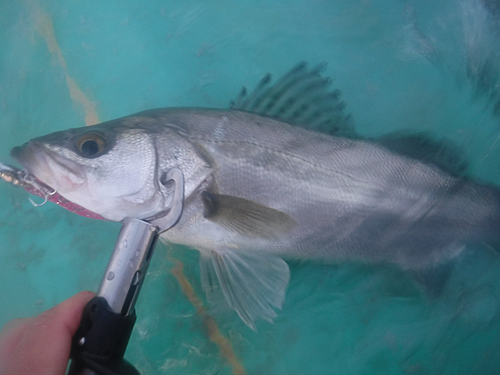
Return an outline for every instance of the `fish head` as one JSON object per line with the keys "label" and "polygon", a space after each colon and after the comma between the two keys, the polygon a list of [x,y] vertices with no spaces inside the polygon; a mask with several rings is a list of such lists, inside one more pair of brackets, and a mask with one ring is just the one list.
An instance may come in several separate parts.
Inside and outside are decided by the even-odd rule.
{"label": "fish head", "polygon": [[126,217],[145,218],[155,214],[164,209],[165,190],[159,189],[156,164],[156,154],[153,139],[154,135],[137,125],[141,119],[127,118],[92,126],[66,130],[35,138],[21,146],[13,148],[10,154],[31,174],[69,200],[110,220],[119,221]]}

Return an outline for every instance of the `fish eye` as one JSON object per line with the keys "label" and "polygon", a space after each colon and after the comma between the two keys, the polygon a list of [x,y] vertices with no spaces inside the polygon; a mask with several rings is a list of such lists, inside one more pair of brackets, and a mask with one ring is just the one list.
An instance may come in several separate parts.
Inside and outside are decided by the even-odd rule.
{"label": "fish eye", "polygon": [[100,156],[103,152],[105,148],[106,144],[104,137],[97,133],[86,133],[79,138],[76,143],[76,147],[79,153],[83,156],[89,158],[94,158]]}

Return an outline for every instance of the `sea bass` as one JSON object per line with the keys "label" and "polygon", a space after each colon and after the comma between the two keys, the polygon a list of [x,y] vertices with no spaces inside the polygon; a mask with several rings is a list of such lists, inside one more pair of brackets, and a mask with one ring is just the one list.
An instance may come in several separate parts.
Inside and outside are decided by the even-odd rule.
{"label": "sea bass", "polygon": [[429,269],[458,255],[468,242],[500,240],[500,189],[476,182],[463,176],[464,162],[449,144],[434,141],[426,135],[392,135],[376,139],[363,139],[356,134],[337,91],[329,91],[329,80],[321,76],[321,67],[311,70],[301,63],[272,86],[267,75],[252,93],[242,92],[229,109],[170,108],[150,110],[93,126],[66,130],[40,137],[12,150],[12,154],[28,171],[67,199],[110,220],[119,221],[127,217],[147,219],[168,209],[172,203],[173,186],[164,179],[168,171],[178,167],[184,175],[184,208],[178,224],[161,236],[165,242],[184,245],[199,250],[203,288],[210,295],[223,296],[246,324],[253,328],[256,318],[271,320],[283,303],[290,271],[283,258],[329,261],[355,260],[394,263],[411,270]]}

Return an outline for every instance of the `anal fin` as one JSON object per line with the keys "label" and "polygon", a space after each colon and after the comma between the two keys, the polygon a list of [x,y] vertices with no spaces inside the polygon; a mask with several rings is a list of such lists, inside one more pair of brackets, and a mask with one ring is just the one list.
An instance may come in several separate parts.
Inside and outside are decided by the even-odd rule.
{"label": "anal fin", "polygon": [[457,262],[452,261],[433,267],[419,270],[415,270],[410,272],[415,280],[423,287],[428,296],[432,298],[436,298],[440,297],[443,292],[450,277],[455,267],[456,263]]}
{"label": "anal fin", "polygon": [[202,286],[210,303],[217,305],[225,300],[230,307],[235,310],[246,325],[255,331],[255,320],[263,319],[271,322],[276,316],[274,309],[281,308],[285,298],[286,289],[290,276],[289,268],[285,261],[279,257],[261,252],[251,252],[245,253],[228,250],[223,252],[212,251],[208,253],[202,253],[200,259],[200,266]]}

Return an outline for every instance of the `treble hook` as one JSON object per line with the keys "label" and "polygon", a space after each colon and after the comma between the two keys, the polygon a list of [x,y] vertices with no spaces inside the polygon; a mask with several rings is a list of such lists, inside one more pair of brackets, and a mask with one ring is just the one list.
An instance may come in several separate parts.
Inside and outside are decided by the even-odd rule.
{"label": "treble hook", "polygon": [[11,166],[4,164],[0,162],[0,178],[16,186],[20,186],[26,188],[32,188],[41,193],[44,199],[42,203],[35,203],[29,196],[28,198],[31,204],[35,207],[40,207],[46,204],[50,197],[56,194],[58,192],[54,189],[49,187],[37,180],[34,176],[29,174],[25,169],[21,170]]}
{"label": "treble hook", "polygon": [[20,170],[17,174],[18,176],[18,180],[24,184],[28,185],[34,188],[39,191],[43,195],[44,201],[39,204],[35,203],[29,196],[28,198],[31,204],[35,207],[40,207],[46,204],[50,196],[55,195],[57,191],[53,188],[49,188],[53,190],[50,191],[47,186],[40,183],[24,170]]}
{"label": "treble hook", "polygon": [[48,200],[48,195],[45,195],[44,197],[44,201],[42,203],[38,204],[33,201],[29,196],[28,199],[33,206],[36,207],[40,207],[46,204]]}
{"label": "treble hook", "polygon": [[42,203],[38,204],[33,201],[29,196],[28,199],[33,206],[36,207],[40,207],[46,204],[50,196],[53,196],[56,192],[56,190],[51,191],[53,192],[47,192],[44,188],[43,190],[39,188],[35,187],[37,189],[44,194],[44,200]]}

